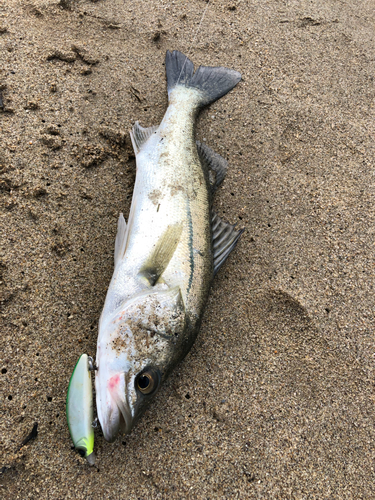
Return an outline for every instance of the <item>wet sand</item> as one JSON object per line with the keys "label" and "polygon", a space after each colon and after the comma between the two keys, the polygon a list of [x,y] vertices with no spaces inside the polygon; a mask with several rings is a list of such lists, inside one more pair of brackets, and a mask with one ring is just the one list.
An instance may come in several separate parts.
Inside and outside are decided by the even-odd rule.
{"label": "wet sand", "polygon": [[[1,349],[0,498],[221,499],[375,499],[374,472],[374,263],[374,138],[375,15],[373,2],[320,1],[211,1],[197,36],[193,39],[207,2],[157,1],[0,0],[0,294]],[[244,80],[229,94],[200,114],[196,137],[229,160],[230,168],[214,204],[223,219],[247,228],[238,247],[216,277],[197,342],[182,364],[175,370],[133,433],[110,444],[96,431],[97,465],[91,468],[72,448],[65,416],[65,395],[73,366],[82,352],[95,355],[98,320],[113,268],[114,242],[119,212],[128,214],[135,175],[135,161],[127,131],[137,119],[144,127],[159,123],[167,107],[164,59],[166,50],[188,52],[195,65],[225,66],[241,71]],[[39,435],[21,446],[37,421]]]}

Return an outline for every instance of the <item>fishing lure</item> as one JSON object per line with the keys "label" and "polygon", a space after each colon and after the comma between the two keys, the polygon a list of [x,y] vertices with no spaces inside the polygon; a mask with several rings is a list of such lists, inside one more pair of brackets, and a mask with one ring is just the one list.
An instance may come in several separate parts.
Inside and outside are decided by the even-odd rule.
{"label": "fishing lure", "polygon": [[94,444],[93,411],[93,399],[91,378],[92,364],[92,360],[86,354],[82,354],[77,363],[72,374],[69,384],[66,402],[66,413],[70,434],[74,445],[81,455],[85,457],[90,465],[94,465],[95,461],[95,456],[93,452]]}

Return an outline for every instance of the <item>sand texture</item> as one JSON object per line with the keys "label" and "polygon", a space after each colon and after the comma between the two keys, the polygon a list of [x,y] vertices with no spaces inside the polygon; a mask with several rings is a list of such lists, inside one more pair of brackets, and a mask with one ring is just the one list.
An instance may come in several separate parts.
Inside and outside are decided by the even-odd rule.
{"label": "sand texture", "polygon": [[[203,1],[125,0],[0,0],[0,394],[0,497],[5,500],[24,499],[367,499],[375,499],[374,318],[375,248],[374,121],[375,1],[301,0],[211,0],[196,38],[195,34],[207,3]],[[113,252],[119,212],[128,215],[135,175],[135,162],[128,131],[137,119],[144,127],[160,123],[167,106],[164,58],[167,49],[188,52],[195,65],[226,66],[242,72],[243,81],[226,96],[200,114],[196,137],[229,160],[229,172],[214,201],[219,216],[246,229],[238,246],[215,279],[198,339],[188,356],[165,383],[152,406],[129,436],[121,436],[111,445],[96,431],[97,466],[90,467],[72,448],[65,416],[65,399],[69,378],[80,353],[95,355],[98,321],[113,268]]]}

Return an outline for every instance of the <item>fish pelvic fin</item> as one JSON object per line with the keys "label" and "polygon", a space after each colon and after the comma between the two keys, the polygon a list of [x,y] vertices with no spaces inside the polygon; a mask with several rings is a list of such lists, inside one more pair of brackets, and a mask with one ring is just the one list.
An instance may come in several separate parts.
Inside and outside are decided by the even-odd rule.
{"label": "fish pelvic fin", "polygon": [[200,91],[199,107],[205,106],[219,99],[231,90],[241,79],[241,73],[224,67],[212,67],[200,66],[194,74],[194,66],[191,60],[179,51],[175,51],[171,52],[167,51],[165,61],[169,96],[173,89],[177,86],[183,86],[196,89]]}
{"label": "fish pelvic fin", "polygon": [[145,277],[149,282],[151,286],[155,285],[167,267],[176,249],[180,239],[182,231],[182,224],[175,224],[168,227],[162,236],[155,245],[151,254],[140,270],[139,274]]}
{"label": "fish pelvic fin", "polygon": [[141,126],[137,120],[134,125],[132,130],[130,131],[130,135],[134,151],[136,155],[137,155],[149,138],[160,126],[154,126],[146,128]]}
{"label": "fish pelvic fin", "polygon": [[224,179],[227,172],[228,162],[224,158],[204,144],[203,144],[196,140],[198,154],[200,159],[201,164],[208,170],[210,186],[213,193],[215,192]]}
{"label": "fish pelvic fin", "polygon": [[219,216],[214,212],[212,210],[212,216],[211,220],[212,228],[213,252],[214,270],[214,275],[216,275],[220,268],[224,263],[233,249],[234,249],[240,237],[244,231],[244,229],[238,230],[235,229],[235,225],[232,225],[221,220]]}
{"label": "fish pelvic fin", "polygon": [[118,227],[117,234],[115,242],[114,263],[115,268],[120,259],[121,260],[123,256],[125,251],[126,241],[127,227],[125,219],[122,213],[120,213],[118,223]]}

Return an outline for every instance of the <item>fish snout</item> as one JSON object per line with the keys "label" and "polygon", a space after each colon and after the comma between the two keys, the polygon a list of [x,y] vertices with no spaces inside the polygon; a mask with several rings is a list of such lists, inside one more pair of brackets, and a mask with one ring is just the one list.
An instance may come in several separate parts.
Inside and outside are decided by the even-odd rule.
{"label": "fish snout", "polygon": [[103,433],[105,440],[112,443],[116,438],[120,430],[125,433],[129,433],[132,426],[132,421],[130,409],[127,400],[125,378],[125,374],[115,374],[109,378],[102,388],[98,382],[97,391],[97,405],[98,417]]}
{"label": "fish snout", "polygon": [[111,405],[106,408],[106,413],[99,416],[99,410],[98,412],[98,416],[101,426],[105,440],[109,442],[113,442],[116,438],[119,431],[120,425],[120,411],[115,403],[111,403]]}

